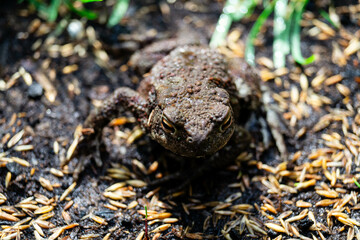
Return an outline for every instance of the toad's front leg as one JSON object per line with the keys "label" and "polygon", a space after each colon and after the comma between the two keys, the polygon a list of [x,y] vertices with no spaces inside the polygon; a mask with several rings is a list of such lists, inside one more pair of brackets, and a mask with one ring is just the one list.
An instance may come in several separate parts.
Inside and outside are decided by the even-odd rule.
{"label": "toad's front leg", "polygon": [[[92,111],[84,122],[83,129],[87,129],[86,134],[82,134],[78,147],[77,156],[79,156],[79,162],[74,171],[74,178],[77,179],[79,175],[83,170],[88,160],[86,156],[94,152],[96,164],[101,166],[102,163],[100,159],[99,149],[98,147],[100,143],[100,138],[102,130],[112,119],[118,116],[121,112],[128,111],[132,112],[142,126],[145,126],[148,115],[149,107],[146,98],[139,94],[138,92],[126,87],[123,87],[116,90],[102,103],[100,107],[96,108]],[[95,146],[95,153],[93,150]]]}

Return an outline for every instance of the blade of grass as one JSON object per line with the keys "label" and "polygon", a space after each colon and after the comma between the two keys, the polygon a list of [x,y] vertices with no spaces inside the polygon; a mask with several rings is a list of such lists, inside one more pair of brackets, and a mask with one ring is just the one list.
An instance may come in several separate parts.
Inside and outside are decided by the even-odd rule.
{"label": "blade of grass", "polygon": [[49,22],[54,22],[56,19],[58,15],[59,8],[61,3],[61,0],[52,0],[50,5],[48,9],[48,14],[47,18]]}
{"label": "blade of grass", "polygon": [[255,54],[254,41],[261,27],[269,16],[273,11],[275,5],[278,0],[275,0],[268,5],[267,5],[254,24],[250,32],[246,42],[245,56],[245,60],[251,65],[255,65]]}
{"label": "blade of grass", "polygon": [[229,30],[231,25],[233,21],[238,21],[253,11],[253,10],[256,5],[256,0],[227,0],[223,9],[223,13],[221,14],[217,23],[216,27],[209,44],[210,48],[216,48],[224,43]]}
{"label": "blade of grass", "polygon": [[232,19],[231,19],[230,15],[225,14],[221,14],[218,21],[214,32],[210,41],[209,45],[211,48],[215,48],[221,45],[225,42],[226,37],[232,23]]}
{"label": "blade of grass", "polygon": [[52,32],[53,36],[57,37],[61,35],[67,26],[69,21],[69,16],[67,16],[63,18],[56,24],[56,27],[54,31]]}
{"label": "blade of grass", "polygon": [[275,68],[280,68],[285,66],[286,55],[290,53],[289,38],[289,28],[287,25],[286,17],[287,13],[287,6],[288,0],[278,0],[274,8],[274,27],[273,31],[274,35],[273,50],[273,60]]}
{"label": "blade of grass", "polygon": [[321,16],[324,18],[332,25],[337,29],[339,29],[339,25],[337,23],[336,25],[334,21],[331,21],[333,20],[329,17],[331,16],[325,11],[321,9],[320,12]]}
{"label": "blade of grass", "polygon": [[359,188],[360,188],[360,185],[358,181],[353,177],[353,181],[355,185]]}
{"label": "blade of grass", "polygon": [[78,9],[74,7],[71,0],[65,0],[65,2],[68,8],[75,13],[80,16],[83,17],[87,18],[89,20],[93,20],[97,18],[98,16],[98,14],[92,11],[85,9]]}
{"label": "blade of grass", "polygon": [[241,20],[244,16],[249,16],[249,14],[251,15],[257,3],[257,1],[255,0],[228,0],[229,4],[224,6],[224,13],[229,14],[231,17],[233,21],[237,21]]}
{"label": "blade of grass", "polygon": [[107,25],[107,27],[111,28],[112,27],[119,23],[120,21],[124,16],[128,8],[129,4],[129,0],[117,0],[117,2],[114,7],[110,17],[109,18]]}
{"label": "blade of grass", "polygon": [[149,240],[148,227],[148,218],[147,211],[147,207],[145,204],[145,239],[148,240]]}
{"label": "blade of grass", "polygon": [[47,20],[48,18],[48,7],[47,5],[36,0],[29,0],[30,4],[32,4],[38,12],[40,17],[41,17]]}
{"label": "blade of grass", "polygon": [[306,65],[311,63],[315,60],[315,56],[313,55],[305,59],[302,55],[301,53],[300,32],[300,23],[302,14],[309,0],[304,0],[300,1],[296,1],[294,6],[293,19],[293,31],[290,33],[291,51],[293,57],[296,62],[302,65]]}
{"label": "blade of grass", "polygon": [[79,0],[83,3],[87,3],[94,2],[104,1],[102,0]]}

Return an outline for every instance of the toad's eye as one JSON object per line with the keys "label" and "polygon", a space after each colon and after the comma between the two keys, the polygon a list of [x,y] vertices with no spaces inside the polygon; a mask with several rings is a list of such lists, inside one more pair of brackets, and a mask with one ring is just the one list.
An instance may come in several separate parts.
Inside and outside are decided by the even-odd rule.
{"label": "toad's eye", "polygon": [[223,122],[220,127],[220,131],[223,132],[228,128],[231,126],[232,122],[232,117],[230,112],[229,112],[226,117],[224,121]]}
{"label": "toad's eye", "polygon": [[172,123],[165,117],[163,117],[161,123],[161,125],[165,132],[173,134],[174,132],[175,134],[176,129]]}

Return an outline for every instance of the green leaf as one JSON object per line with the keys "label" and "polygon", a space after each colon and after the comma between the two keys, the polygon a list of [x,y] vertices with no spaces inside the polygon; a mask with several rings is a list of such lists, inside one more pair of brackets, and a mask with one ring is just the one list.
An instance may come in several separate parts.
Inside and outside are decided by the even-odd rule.
{"label": "green leaf", "polygon": [[330,15],[325,11],[321,9],[320,12],[321,16],[324,18],[332,25],[337,29],[339,29],[340,26],[333,21],[332,20],[330,17]]}
{"label": "green leaf", "polygon": [[111,15],[109,18],[107,25],[107,27],[112,27],[119,23],[125,14],[128,8],[129,4],[129,0],[117,0],[117,2],[115,5]]}
{"label": "green leaf", "polygon": [[73,11],[80,16],[83,17],[87,18],[89,20],[93,20],[97,19],[98,15],[98,14],[92,11],[85,9],[74,9]]}
{"label": "green leaf", "polygon": [[255,7],[257,3],[257,1],[253,0],[228,0],[223,10],[224,13],[230,15],[233,21],[238,21],[240,20],[245,16],[252,12]]}
{"label": "green leaf", "polygon": [[275,5],[278,0],[274,0],[268,5],[267,5],[254,24],[250,32],[246,42],[245,56],[245,60],[251,65],[255,65],[255,54],[254,41],[261,27],[273,11]]}
{"label": "green leaf", "polygon": [[47,16],[47,20],[50,22],[54,22],[57,18],[59,9],[61,2],[61,0],[52,0],[50,6],[48,7]]}
{"label": "green leaf", "polygon": [[94,2],[100,2],[104,0],[79,0],[83,3],[87,3]]}
{"label": "green leaf", "polygon": [[287,6],[288,0],[278,0],[274,8],[274,24],[273,31],[274,35],[273,50],[273,60],[275,68],[280,68],[285,66],[286,60],[286,55],[290,53],[289,38],[289,23],[287,17],[287,10],[288,10]]}
{"label": "green leaf", "polygon": [[82,17],[84,17],[88,19],[89,20],[93,20],[97,18],[98,16],[98,14],[92,11],[85,9],[78,9],[74,7],[71,1],[72,0],[65,0],[67,7],[72,11],[78,15]]}
{"label": "green leaf", "polygon": [[223,44],[224,43],[229,30],[232,23],[232,19],[230,15],[226,14],[221,14],[218,21],[214,32],[210,41],[209,45],[211,48],[215,48]]}
{"label": "green leaf", "polygon": [[36,9],[39,12],[39,16],[47,20],[48,20],[48,13],[49,9],[47,5],[36,0],[28,0]]}
{"label": "green leaf", "polygon": [[300,23],[302,14],[309,0],[304,0],[300,1],[296,1],[294,6],[293,19],[293,31],[290,33],[291,51],[295,61],[300,64],[302,65],[306,65],[311,63],[315,61],[315,56],[313,55],[305,59],[302,55],[301,53],[300,40]]}
{"label": "green leaf", "polygon": [[221,14],[217,23],[216,27],[209,44],[210,48],[215,48],[219,46],[224,43],[229,30],[231,25],[233,21],[238,21],[253,11],[253,10],[256,5],[256,0],[227,0],[223,9],[223,13]]}
{"label": "green leaf", "polygon": [[360,188],[360,184],[353,176],[353,181],[355,185],[359,188]]}

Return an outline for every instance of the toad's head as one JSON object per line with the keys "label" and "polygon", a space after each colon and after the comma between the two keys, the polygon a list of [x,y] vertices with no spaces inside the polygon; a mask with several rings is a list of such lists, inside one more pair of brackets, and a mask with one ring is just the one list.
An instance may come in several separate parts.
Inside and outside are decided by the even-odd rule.
{"label": "toad's head", "polygon": [[152,138],[158,142],[164,147],[179,155],[187,157],[201,157],[210,155],[221,149],[230,139],[234,131],[234,122],[233,111],[229,99],[229,94],[224,89],[216,87],[217,88],[199,90],[197,94],[187,94],[174,100],[173,97],[165,106],[158,106],[151,112],[148,123]]}

